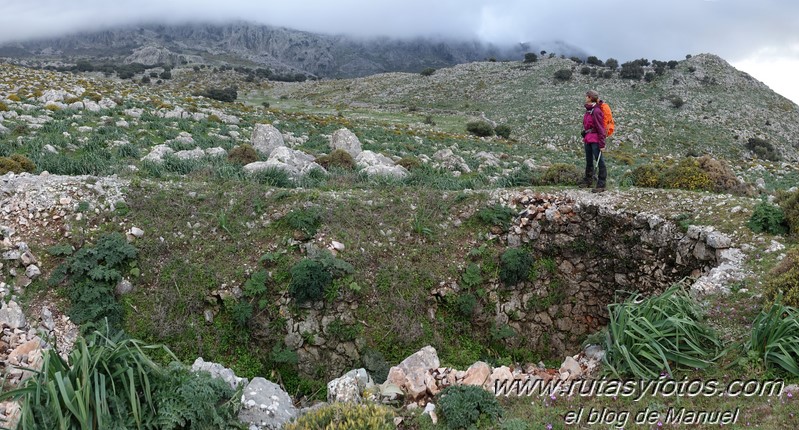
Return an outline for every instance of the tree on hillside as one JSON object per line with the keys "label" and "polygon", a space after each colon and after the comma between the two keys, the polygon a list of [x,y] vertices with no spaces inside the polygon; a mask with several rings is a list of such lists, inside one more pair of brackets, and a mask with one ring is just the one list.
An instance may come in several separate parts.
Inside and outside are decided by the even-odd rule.
{"label": "tree on hillside", "polygon": [[612,70],[614,70],[618,69],[619,65],[619,61],[613,58],[608,58],[605,63],[605,66]]}
{"label": "tree on hillside", "polygon": [[529,63],[536,62],[538,58],[536,54],[531,52],[527,53],[526,53],[524,57],[524,63]]}

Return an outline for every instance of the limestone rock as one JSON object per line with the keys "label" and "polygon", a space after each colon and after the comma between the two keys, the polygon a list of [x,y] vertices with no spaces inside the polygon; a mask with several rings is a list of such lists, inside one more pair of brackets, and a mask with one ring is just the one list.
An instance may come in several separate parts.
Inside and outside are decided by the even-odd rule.
{"label": "limestone rock", "polygon": [[478,361],[467,369],[465,378],[461,382],[462,385],[467,385],[482,386],[488,381],[492,371],[491,367],[486,362]]}
{"label": "limestone rock", "polygon": [[237,377],[231,369],[225,367],[220,364],[211,362],[206,362],[199,356],[192,365],[191,370],[195,372],[205,371],[210,373],[212,377],[219,378],[226,382],[231,388],[235,389],[241,385],[247,384],[247,379],[245,378]]}
{"label": "limestone rock", "polygon": [[0,327],[7,327],[14,329],[23,328],[27,326],[27,322],[21,308],[16,302],[13,300],[5,304],[0,309]]}
{"label": "limestone rock", "polygon": [[361,368],[359,369],[351,370],[341,377],[328,382],[327,386],[328,390],[328,402],[360,403],[362,399],[363,391],[368,388],[374,386],[374,383],[367,373],[365,369]]}
{"label": "limestone rock", "polygon": [[284,425],[296,417],[298,413],[289,395],[276,384],[261,377],[255,377],[246,387],[242,395],[242,408],[239,413],[238,417],[240,421],[250,426],[250,430],[277,430],[282,429]]}
{"label": "limestone rock", "polygon": [[344,150],[354,158],[358,157],[362,152],[361,143],[356,135],[345,127],[334,132],[331,138],[331,147],[333,150],[340,149]]}
{"label": "limestone rock", "polygon": [[430,346],[426,346],[419,351],[408,357],[397,366],[390,368],[387,380],[403,389],[407,397],[411,400],[416,400],[424,396],[427,390],[425,382],[425,377],[431,369],[439,368],[440,362],[436,350]]}
{"label": "limestone rock", "polygon": [[253,130],[251,140],[251,144],[256,151],[264,156],[269,157],[276,148],[282,147],[286,147],[283,137],[279,130],[270,124],[256,124]]}

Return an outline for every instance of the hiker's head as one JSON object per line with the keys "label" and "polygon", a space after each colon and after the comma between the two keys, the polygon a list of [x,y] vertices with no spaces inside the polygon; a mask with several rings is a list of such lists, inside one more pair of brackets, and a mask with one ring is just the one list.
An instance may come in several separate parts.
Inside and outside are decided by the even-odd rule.
{"label": "hiker's head", "polygon": [[597,102],[599,98],[599,95],[597,91],[593,90],[588,90],[586,93],[586,97],[592,102]]}

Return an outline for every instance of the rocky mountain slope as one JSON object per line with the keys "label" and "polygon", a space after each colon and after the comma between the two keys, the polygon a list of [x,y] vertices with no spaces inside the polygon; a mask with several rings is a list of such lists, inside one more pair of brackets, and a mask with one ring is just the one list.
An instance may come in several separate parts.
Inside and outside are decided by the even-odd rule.
{"label": "rocky mountain slope", "polygon": [[[298,72],[320,77],[352,77],[392,71],[418,72],[427,67],[439,68],[467,62],[484,60],[489,58],[519,60],[530,47],[502,47],[473,42],[419,38],[406,40],[384,38],[361,39],[340,35],[326,35],[269,26],[244,23],[234,23],[225,25],[201,24],[167,25],[147,25],[44,40],[19,42],[0,46],[0,55],[42,61],[73,58],[104,59],[114,61],[140,62],[148,66],[162,61],[166,64],[197,63],[243,65],[267,67],[279,73]],[[160,50],[163,54],[152,56],[152,49]],[[560,53],[570,54],[576,50]]]}

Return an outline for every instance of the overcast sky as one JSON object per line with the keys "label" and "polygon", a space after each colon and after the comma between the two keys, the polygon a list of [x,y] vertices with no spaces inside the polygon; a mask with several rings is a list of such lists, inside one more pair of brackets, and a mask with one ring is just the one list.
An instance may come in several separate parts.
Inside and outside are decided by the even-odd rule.
{"label": "overcast sky", "polygon": [[579,0],[216,0],[0,0],[0,43],[85,30],[96,30],[123,24],[158,22],[180,23],[195,20],[219,22],[236,19],[315,32],[369,36],[376,35],[397,37],[434,36],[474,39],[500,44],[526,42],[546,44],[555,41],[565,42],[603,60],[612,57],[622,62],[638,58],[665,60],[682,60],[688,54],[712,53],[720,56],[739,69],[747,72],[781,94],[799,104],[799,84],[793,78],[799,71],[799,0],[609,0],[595,1]]}

